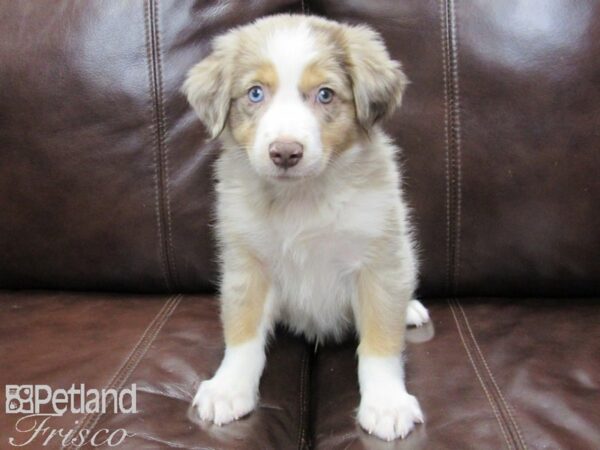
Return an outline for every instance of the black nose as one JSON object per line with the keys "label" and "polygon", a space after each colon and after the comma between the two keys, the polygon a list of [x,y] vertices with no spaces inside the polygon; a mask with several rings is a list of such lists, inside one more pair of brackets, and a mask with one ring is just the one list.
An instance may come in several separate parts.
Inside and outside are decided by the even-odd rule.
{"label": "black nose", "polygon": [[303,145],[297,142],[283,141],[275,141],[269,145],[269,153],[270,157],[276,166],[286,169],[295,166],[301,159],[303,155]]}

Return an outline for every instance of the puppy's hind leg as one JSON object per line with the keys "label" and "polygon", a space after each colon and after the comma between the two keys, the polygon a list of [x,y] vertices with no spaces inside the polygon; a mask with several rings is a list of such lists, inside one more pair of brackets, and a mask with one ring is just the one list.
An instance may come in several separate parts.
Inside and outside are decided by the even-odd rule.
{"label": "puppy's hind leg", "polygon": [[410,300],[407,307],[406,316],[406,325],[419,327],[423,325],[429,321],[430,317],[428,311],[425,307],[420,301],[416,300]]}
{"label": "puppy's hind leg", "polygon": [[222,321],[226,345],[225,354],[220,366],[212,379],[202,382],[193,401],[193,406],[201,420],[213,422],[218,425],[229,423],[247,414],[254,409],[257,403],[259,382],[265,365],[265,347],[267,334],[271,327],[269,313],[269,282],[258,260],[246,251],[230,250],[224,256],[224,275],[221,292]]}

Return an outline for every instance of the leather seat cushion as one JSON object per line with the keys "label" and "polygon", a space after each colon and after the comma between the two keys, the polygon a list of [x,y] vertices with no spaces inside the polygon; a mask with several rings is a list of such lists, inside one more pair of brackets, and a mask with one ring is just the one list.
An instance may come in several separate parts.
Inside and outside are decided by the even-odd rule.
{"label": "leather seat cushion", "polygon": [[[258,410],[246,419],[226,427],[196,425],[188,419],[188,409],[200,381],[213,375],[223,355],[223,340],[218,317],[219,311],[216,299],[205,296],[146,296],[70,293],[11,292],[5,291],[0,294],[0,383],[2,387],[2,406],[5,402],[4,384],[44,384],[56,388],[67,388],[84,383],[86,388],[129,388],[134,382],[137,387],[137,414],[84,415],[68,413],[61,417],[53,417],[47,425],[56,428],[73,429],[77,423],[91,430],[124,428],[135,436],[126,439],[119,449],[193,448],[259,449],[270,448],[295,448],[307,439],[309,348],[302,340],[279,331],[269,351],[267,367],[261,383],[261,398]],[[21,414],[0,414],[0,435],[4,441],[13,435],[20,443],[24,437],[15,432],[15,423]],[[48,448],[58,448],[57,441]]]}
{"label": "leather seat cushion", "polygon": [[514,300],[504,299],[474,299],[427,304],[434,322],[427,327],[408,331],[407,367],[407,389],[419,398],[426,417],[426,424],[418,427],[404,440],[386,444],[360,430],[353,419],[359,399],[356,375],[355,342],[321,349],[313,366],[312,396],[315,400],[311,412],[316,449],[447,449],[484,448],[488,449],[561,448],[597,448],[600,444],[600,408],[600,360],[597,356],[600,352],[600,311],[591,299],[542,299]]}
{"label": "leather seat cushion", "polygon": [[[474,448],[597,448],[600,441],[597,425],[600,421],[600,361],[594,356],[600,354],[600,311],[593,300],[510,299],[427,301],[434,323],[407,332],[407,384],[409,391],[418,397],[426,415],[426,424],[415,429],[405,440],[385,444],[359,429],[354,419],[359,400],[354,341],[317,348],[279,329],[269,349],[266,370],[261,382],[260,408],[246,418],[225,427],[198,425],[188,419],[188,408],[199,382],[213,375],[222,357],[223,345],[216,300],[208,296],[147,296],[3,291],[0,296],[0,384],[46,384],[56,388],[84,383],[86,388],[125,387],[137,384],[137,414],[78,415],[70,413],[52,419],[52,427],[75,428],[75,421],[92,430],[124,428],[132,434],[119,449],[198,448],[233,449],[304,448],[309,444],[322,449],[432,448],[439,449]],[[0,435],[13,437],[15,422],[21,415],[0,414]]]}

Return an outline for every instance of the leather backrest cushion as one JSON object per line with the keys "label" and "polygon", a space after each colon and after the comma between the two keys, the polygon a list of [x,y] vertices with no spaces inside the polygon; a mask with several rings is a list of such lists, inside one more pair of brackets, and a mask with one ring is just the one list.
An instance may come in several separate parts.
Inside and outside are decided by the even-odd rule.
{"label": "leather backrest cushion", "polygon": [[383,33],[394,55],[403,61],[411,83],[402,108],[388,127],[404,149],[406,181],[422,247],[424,294],[500,296],[543,295],[547,296],[598,295],[600,283],[600,4],[594,0],[505,0],[497,2],[474,0],[341,2],[326,0],[314,2],[313,11],[340,20],[355,22],[368,21]]}
{"label": "leather backrest cushion", "polygon": [[124,1],[89,2],[0,1],[0,162],[0,287],[91,289],[144,291],[201,290],[209,288],[215,272],[213,244],[209,224],[213,193],[210,167],[216,153],[212,145],[203,145],[206,136],[179,89],[187,70],[208,52],[211,36],[258,16],[299,8],[292,0],[207,2],[203,1]]}
{"label": "leather backrest cushion", "polygon": [[213,286],[216,270],[210,221],[214,199],[211,167],[219,146],[206,142],[206,134],[178,90],[188,69],[208,52],[211,37],[232,27],[269,13],[302,10],[344,21],[369,23],[383,34],[393,56],[401,60],[411,81],[402,109],[385,125],[404,150],[402,159],[406,186],[421,244],[422,296],[467,295],[588,295],[600,289],[600,214],[596,212],[600,197],[600,77],[600,6],[594,0],[508,1],[501,2],[465,1],[380,0],[369,2],[267,0],[252,1],[149,0],[145,2],[1,1],[0,6],[0,223],[0,287],[124,290],[152,292],[205,290]]}

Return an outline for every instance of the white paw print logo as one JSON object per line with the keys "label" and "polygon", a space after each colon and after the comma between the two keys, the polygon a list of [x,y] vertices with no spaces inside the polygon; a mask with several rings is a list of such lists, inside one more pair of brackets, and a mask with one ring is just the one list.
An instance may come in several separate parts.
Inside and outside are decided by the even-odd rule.
{"label": "white paw print logo", "polygon": [[33,387],[30,385],[6,385],[6,413],[34,413],[33,394]]}

